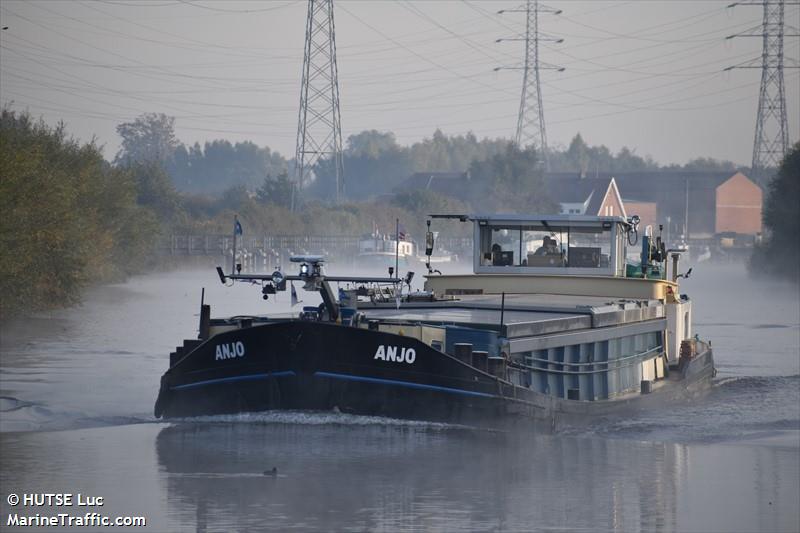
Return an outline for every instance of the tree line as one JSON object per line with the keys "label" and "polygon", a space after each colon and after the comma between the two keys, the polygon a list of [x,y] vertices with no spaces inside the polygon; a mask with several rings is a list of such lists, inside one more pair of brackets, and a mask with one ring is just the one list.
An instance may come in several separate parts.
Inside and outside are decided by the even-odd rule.
{"label": "tree line", "polygon": [[[0,164],[3,174],[0,184],[0,269],[0,315],[4,317],[48,308],[68,306],[79,301],[82,289],[92,283],[116,281],[146,269],[156,260],[154,252],[158,237],[172,233],[230,233],[233,216],[238,213],[249,234],[359,234],[377,227],[388,234],[399,217],[417,239],[423,234],[424,211],[468,211],[468,206],[454,199],[424,191],[338,205],[309,195],[297,213],[286,209],[293,188],[285,162],[279,155],[249,143],[232,144],[222,141],[206,144],[204,151],[196,150],[190,168],[216,159],[218,168],[225,167],[215,153],[241,159],[239,168],[249,167],[250,173],[235,173],[238,181],[218,194],[191,193],[179,190],[175,162],[182,149],[172,131],[173,120],[163,115],[149,115],[117,127],[123,141],[113,162],[106,161],[96,142],[80,143],[70,137],[63,122],[53,127],[26,114],[4,108],[0,117]],[[541,179],[535,170],[536,153],[506,146],[506,152],[497,154],[485,164],[488,184]],[[518,158],[501,176],[488,178],[488,173],[502,166],[502,158]],[[205,165],[206,171],[195,174],[225,181],[235,174],[212,173],[213,165]],[[454,232],[467,233],[464,228],[454,228]],[[363,154],[373,149],[364,144]],[[446,158],[442,153],[431,157]]]}
{"label": "tree line", "polygon": [[[475,135],[447,136],[437,130],[432,137],[406,147],[398,144],[393,134],[371,130],[350,136],[347,142],[345,160],[349,194],[344,205],[332,205],[334,178],[327,160],[322,160],[314,170],[316,178],[304,191],[293,191],[293,163],[267,147],[260,148],[251,143],[231,143],[220,139],[188,149],[176,139],[173,118],[160,114],[146,114],[116,128],[123,141],[115,160],[117,166],[154,165],[155,182],[164,185],[164,174],[181,197],[173,215],[173,230],[190,232],[227,232],[229,223],[235,213],[246,215],[255,231],[262,233],[361,233],[377,226],[393,227],[394,218],[417,219],[432,211],[470,211],[470,202],[427,191],[406,191],[400,186],[412,171],[466,169],[473,177],[472,198],[480,199],[482,207],[506,211],[518,209],[552,209],[553,205],[541,194],[542,176],[539,154],[532,148],[520,149],[505,139],[478,139]],[[299,213],[288,212],[293,192],[301,200]],[[173,198],[175,193],[161,192],[164,197]],[[409,227],[425,223],[408,222]]]}
{"label": "tree line", "polygon": [[[253,193],[269,180],[277,195],[294,172],[294,162],[267,147],[260,147],[251,142],[232,143],[221,139],[187,147],[178,141],[174,131],[174,118],[161,114],[145,114],[130,122],[119,125],[117,129],[122,139],[121,149],[115,160],[117,164],[135,161],[160,161],[178,191],[194,194],[221,195],[232,189],[243,189]],[[360,201],[398,192],[407,178],[417,172],[471,172],[473,161],[484,161],[507,152],[510,140],[501,138],[479,138],[472,133],[449,136],[437,129],[431,136],[406,146],[399,144],[393,132],[367,130],[348,136],[344,146],[345,197],[352,201]],[[578,132],[567,147],[556,147],[548,152],[550,172],[590,176],[596,173],[614,173],[667,170],[701,170],[714,171],[735,170],[736,166],[731,162],[702,157],[680,165],[661,166],[649,156],[641,156],[625,146],[615,153],[603,145],[589,145]],[[326,200],[335,196],[335,174],[332,161],[322,159],[313,170],[315,178],[302,193],[303,198]]]}
{"label": "tree line", "polygon": [[158,213],[142,203],[140,181],[145,174],[113,166],[104,159],[99,148],[94,143],[80,144],[69,137],[63,122],[52,128],[26,114],[3,109],[0,113],[0,166],[2,173],[0,184],[0,270],[0,317],[23,311],[70,305],[78,300],[81,288],[93,280],[115,280],[140,270],[149,259],[158,223]]}
{"label": "tree line", "polygon": [[[238,214],[249,234],[353,234],[370,233],[374,227],[390,234],[398,217],[416,239],[422,238],[426,215],[433,212],[518,211],[556,212],[557,206],[544,194],[542,157],[533,147],[520,148],[505,139],[479,139],[474,135],[447,136],[438,130],[430,137],[405,147],[399,144],[392,133],[369,130],[350,136],[347,141],[345,163],[348,192],[345,203],[332,204],[332,175],[325,160],[315,169],[316,179],[301,195],[301,209],[291,213],[288,208],[293,191],[292,162],[267,147],[218,140],[187,148],[175,136],[173,117],[150,113],[118,126],[122,146],[112,162],[106,161],[95,142],[80,144],[69,136],[63,123],[52,127],[26,114],[3,109],[0,118],[0,244],[1,248],[0,311],[2,315],[74,304],[87,283],[122,279],[144,269],[154,261],[154,245],[160,235],[172,233],[230,233],[233,216]],[[577,134],[568,148],[550,153],[552,169],[577,173],[663,168],[625,148],[614,155],[604,146],[590,146]],[[402,188],[402,183],[415,171],[467,172],[470,177],[466,194],[454,195]],[[765,223],[775,225],[765,254],[787,250],[778,219],[794,209],[785,203],[790,196],[784,178],[771,194],[765,212]],[[702,159],[688,164],[707,170],[732,169],[731,163]],[[438,229],[452,235],[469,235],[469,227],[450,221]],[[782,174],[796,175],[796,154]]]}

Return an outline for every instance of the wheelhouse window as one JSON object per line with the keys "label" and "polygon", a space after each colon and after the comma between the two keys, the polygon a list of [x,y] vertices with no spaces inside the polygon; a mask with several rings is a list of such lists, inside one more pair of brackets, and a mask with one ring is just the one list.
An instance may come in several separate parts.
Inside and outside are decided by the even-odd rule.
{"label": "wheelhouse window", "polygon": [[568,260],[569,266],[584,268],[608,268],[611,255],[611,248],[612,242],[609,229],[591,227],[589,228],[572,228],[569,235]]}
{"label": "wheelhouse window", "polygon": [[530,225],[513,225],[483,224],[480,227],[480,266],[486,267],[587,268],[608,269],[612,253],[612,229],[610,224],[606,227],[595,225],[580,227],[556,226],[552,224]]}

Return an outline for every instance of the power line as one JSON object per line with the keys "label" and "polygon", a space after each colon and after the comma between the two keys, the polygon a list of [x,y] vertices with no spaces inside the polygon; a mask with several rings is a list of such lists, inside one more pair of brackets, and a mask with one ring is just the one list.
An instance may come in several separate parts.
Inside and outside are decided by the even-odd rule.
{"label": "power line", "polygon": [[461,41],[474,51],[486,57],[493,62],[498,60],[498,58],[488,53],[485,48],[467,38],[462,34],[457,33],[434,19],[420,9],[406,0],[402,5],[408,10],[419,17],[429,22],[453,37]]}
{"label": "power line", "polygon": [[800,2],[786,2],[782,0],[766,0],[761,2],[737,2],[727,7],[739,5],[760,5],[763,9],[763,20],[761,26],[745,32],[728,36],[727,40],[738,37],[762,37],[762,53],[760,66],[757,58],[737,65],[726,67],[726,71],[745,68],[761,68],[761,80],[752,159],[752,171],[758,175],[763,174],[767,168],[778,168],[789,148],[784,77],[784,37],[798,35],[786,35],[784,25],[784,4],[796,5]]}
{"label": "power line", "polygon": [[296,2],[287,2],[283,4],[266,8],[241,10],[220,8],[207,6],[200,3],[187,0],[178,0],[179,3],[198,8],[206,9],[206,10],[224,13],[258,13],[272,11],[293,5]]}
{"label": "power line", "polygon": [[[562,11],[539,4],[538,0],[527,0],[524,9],[500,10],[498,14],[506,12],[523,12],[526,16],[526,30],[524,38],[510,38],[498,39],[497,42],[506,41],[525,41],[525,56],[523,70],[523,79],[515,138],[515,143],[520,147],[533,145],[540,150],[545,170],[549,170],[549,162],[546,131],[543,108],[540,78],[540,70],[551,70],[564,71],[563,67],[541,62],[539,58],[539,41],[547,41],[561,43],[563,39],[545,35],[539,32],[539,13],[549,13],[557,15]],[[495,71],[514,67],[496,67]]]}
{"label": "power line", "polygon": [[341,125],[333,0],[308,0],[308,8],[296,147],[296,176],[295,185],[292,189],[291,210],[295,209],[296,195],[301,193],[306,180],[313,173],[315,165],[324,157],[331,157],[334,168],[337,204],[344,192],[344,177],[341,130]]}
{"label": "power line", "polygon": [[483,86],[494,91],[498,91],[497,87],[494,87],[483,82],[478,79],[482,74],[478,74],[469,76],[465,75],[454,70],[447,65],[440,62],[435,61],[428,56],[420,53],[405,45],[401,42],[387,35],[373,25],[367,22],[344,6],[340,6],[341,9],[359,22],[387,40],[399,47],[407,51],[416,57],[433,66],[438,70],[448,72],[462,79],[471,83]]}

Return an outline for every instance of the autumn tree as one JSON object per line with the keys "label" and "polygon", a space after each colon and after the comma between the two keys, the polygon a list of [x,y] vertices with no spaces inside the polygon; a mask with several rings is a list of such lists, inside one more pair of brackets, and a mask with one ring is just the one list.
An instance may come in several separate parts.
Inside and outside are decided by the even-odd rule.
{"label": "autumn tree", "polygon": [[543,213],[554,212],[555,206],[546,195],[544,186],[543,171],[539,153],[531,146],[521,149],[509,141],[504,152],[481,161],[474,161],[470,166],[470,175],[477,188],[478,197],[473,197],[472,205],[478,205],[483,209],[507,212],[534,213]]}
{"label": "autumn tree", "polygon": [[274,176],[288,171],[288,163],[280,153],[273,151],[268,147],[260,147],[250,141],[234,143],[218,139],[201,145],[197,143],[189,147],[182,144],[177,146],[171,159],[167,161],[165,168],[178,190],[190,193],[219,194],[231,187],[240,185],[251,191],[255,191],[262,183],[264,176],[268,174]]}
{"label": "autumn tree", "polygon": [[767,236],[763,245],[755,250],[751,260],[751,268],[755,271],[779,276],[800,282],[800,249],[798,245],[798,235],[800,235],[800,142],[797,142],[785,157],[776,175],[768,185],[768,192],[763,211],[763,220]]}
{"label": "autumn tree", "polygon": [[129,171],[112,167],[105,161],[99,148],[92,143],[82,145],[68,136],[64,123],[52,128],[43,122],[34,120],[27,114],[3,109],[0,118],[0,167],[3,171],[0,187],[0,263],[0,312],[3,316],[35,310],[69,305],[78,301],[83,287],[90,283],[119,279],[140,269],[152,256],[155,233],[155,214],[138,203],[135,179]]}
{"label": "autumn tree", "polygon": [[267,204],[277,205],[286,207],[290,205],[293,184],[285,171],[274,178],[268,174],[262,185],[257,191],[257,198],[260,203]]}
{"label": "autumn tree", "polygon": [[115,159],[115,163],[122,166],[128,166],[132,164],[147,164],[156,162],[163,165],[172,157],[178,143],[174,130],[174,118],[160,113],[144,113],[131,122],[124,123],[117,126],[116,131],[122,138],[121,147]]}

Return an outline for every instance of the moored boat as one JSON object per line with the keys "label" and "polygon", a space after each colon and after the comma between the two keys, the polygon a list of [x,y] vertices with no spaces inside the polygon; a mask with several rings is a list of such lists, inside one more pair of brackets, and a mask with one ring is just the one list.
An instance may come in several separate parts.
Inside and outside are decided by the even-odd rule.
{"label": "moored boat", "polygon": [[[292,316],[254,316],[211,319],[209,305],[202,305],[199,338],[188,340],[171,355],[155,407],[156,416],[173,417],[266,410],[336,410],[348,413],[493,426],[540,421],[551,427],[561,420],[597,416],[633,406],[663,408],[668,397],[687,397],[709,385],[715,369],[710,344],[692,335],[691,300],[679,292],[679,250],[666,250],[659,237],[637,235],[636,221],[617,217],[564,216],[458,215],[474,227],[473,274],[463,275],[427,275],[424,291],[411,291],[412,272],[404,277],[372,278],[325,275],[323,258],[312,256],[292,258],[300,266],[298,274],[219,274],[222,281],[260,282],[264,296],[285,289],[287,281],[302,282],[305,289],[321,293],[323,304]],[[639,264],[626,264],[626,247],[638,246],[641,251]],[[430,231],[425,245],[430,255],[433,239]]]}
{"label": "moored boat", "polygon": [[415,247],[413,241],[399,236],[390,236],[378,233],[362,236],[359,242],[359,250],[356,259],[360,267],[371,268],[384,272],[390,267],[396,267],[406,269],[412,266],[415,258]]}

